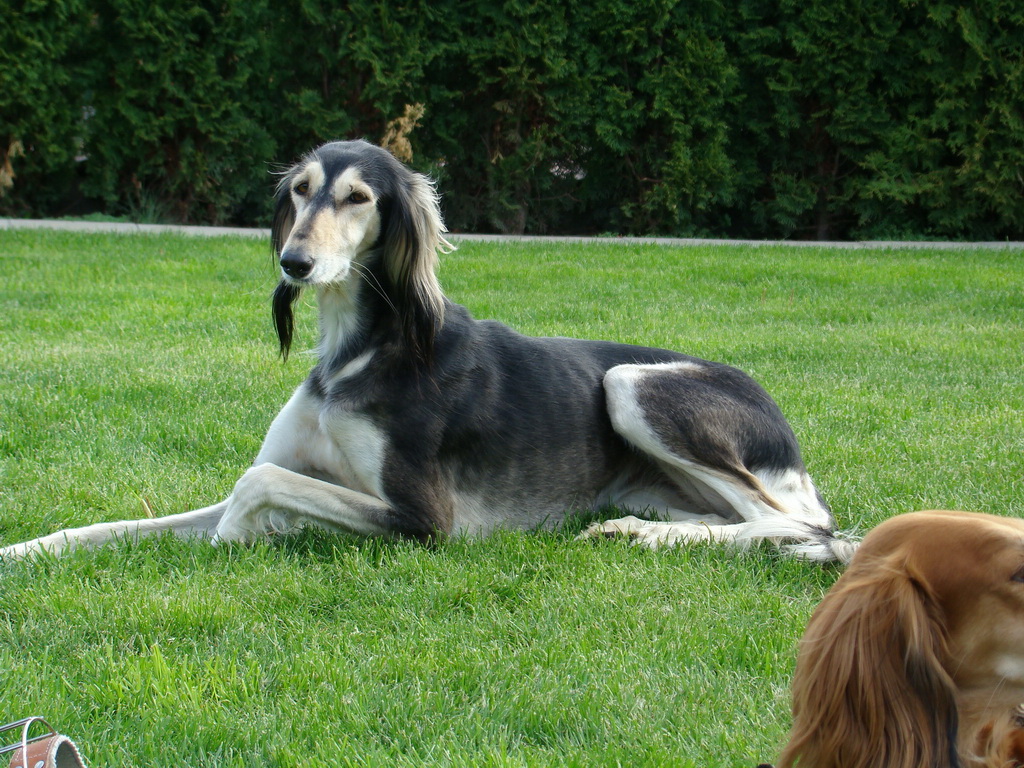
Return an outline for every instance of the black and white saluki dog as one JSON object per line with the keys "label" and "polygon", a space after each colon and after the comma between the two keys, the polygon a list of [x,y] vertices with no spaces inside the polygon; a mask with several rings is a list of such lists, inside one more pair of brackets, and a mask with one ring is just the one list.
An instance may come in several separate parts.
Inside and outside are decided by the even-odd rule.
{"label": "black and white saluki dog", "polygon": [[834,519],[805,470],[794,434],[772,398],[747,375],[730,367],[664,350],[599,341],[524,337],[500,323],[476,320],[444,296],[435,275],[438,251],[448,247],[433,184],[369,142],[326,143],[286,172],[280,184],[272,235],[282,274],[272,304],[283,355],[292,345],[294,300],[307,288],[317,293],[320,328],[318,363],[274,420],[256,460],[226,500],[207,508],[159,518],[99,524],[62,531],[0,550],[4,558],[168,531],[231,543],[311,525],[363,535],[400,535],[420,538],[558,523],[573,511],[612,507],[637,515],[592,525],[589,536],[626,535],[645,545],[712,540],[745,543],[769,539],[806,558],[848,560],[855,545],[834,533]]}

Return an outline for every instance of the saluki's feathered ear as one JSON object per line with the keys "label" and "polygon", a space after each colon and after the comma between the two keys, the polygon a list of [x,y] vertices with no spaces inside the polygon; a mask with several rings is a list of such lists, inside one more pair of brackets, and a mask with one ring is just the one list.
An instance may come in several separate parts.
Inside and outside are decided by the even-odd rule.
{"label": "saluki's feathered ear", "polygon": [[275,196],[275,203],[271,231],[271,242],[274,253],[279,257],[294,224],[295,218],[295,209],[291,199],[290,180],[294,174],[294,168],[284,175],[278,185]]}
{"label": "saluki's feathered ear", "polygon": [[779,768],[922,768],[954,768],[959,765],[957,753],[957,713],[954,684],[941,663],[946,653],[946,641],[937,605],[927,585],[900,562],[844,574],[816,610],[801,641],[793,687],[793,723],[790,739],[778,762]]}
{"label": "saluki's feathered ear", "polygon": [[[281,280],[273,293],[272,310],[274,323],[278,338],[282,357],[287,360],[293,337],[294,319],[293,304],[301,292],[299,288]],[[279,258],[293,226],[295,218],[295,211],[291,198],[289,183],[292,173],[288,172],[282,179],[278,186],[271,230],[271,242],[276,263]]]}
{"label": "saluki's feathered ear", "polygon": [[385,227],[383,241],[385,269],[397,299],[394,303],[401,315],[400,320],[406,340],[421,359],[430,362],[434,337],[444,320],[444,297],[436,275],[439,250],[449,251],[453,248],[443,236],[445,229],[441,218],[438,198],[433,183],[420,173],[406,172],[397,187]]}

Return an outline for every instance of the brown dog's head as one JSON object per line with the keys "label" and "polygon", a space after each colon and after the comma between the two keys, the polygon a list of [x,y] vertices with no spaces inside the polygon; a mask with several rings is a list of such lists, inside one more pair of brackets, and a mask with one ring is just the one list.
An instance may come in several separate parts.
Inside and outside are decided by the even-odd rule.
{"label": "brown dog's head", "polygon": [[[931,511],[898,516],[877,527],[865,539],[850,566],[813,614],[802,640],[793,685],[793,729],[779,767],[799,765],[805,768],[922,768],[1014,764],[983,753],[981,732],[986,724],[1009,722],[1010,714],[1024,699],[1024,521],[974,513]],[[1002,731],[996,742],[1012,744],[1014,728]]]}

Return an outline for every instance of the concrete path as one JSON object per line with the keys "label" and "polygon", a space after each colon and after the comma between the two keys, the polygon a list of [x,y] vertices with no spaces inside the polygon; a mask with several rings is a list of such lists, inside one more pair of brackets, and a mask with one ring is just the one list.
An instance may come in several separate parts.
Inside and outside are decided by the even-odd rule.
{"label": "concrete path", "polygon": [[[711,239],[652,237],[599,237],[466,234],[449,234],[451,241],[516,242],[542,243],[547,242],[597,244],[649,244],[675,246],[739,245],[752,246],[788,246],[847,249],[935,249],[948,250],[983,249],[1024,250],[1024,241],[990,242],[959,242],[869,241],[845,242]],[[144,224],[55,220],[0,219],[0,230],[17,229],[43,229],[88,232],[159,233],[177,233],[193,236],[239,236],[269,239],[270,230],[266,228],[247,228]]]}

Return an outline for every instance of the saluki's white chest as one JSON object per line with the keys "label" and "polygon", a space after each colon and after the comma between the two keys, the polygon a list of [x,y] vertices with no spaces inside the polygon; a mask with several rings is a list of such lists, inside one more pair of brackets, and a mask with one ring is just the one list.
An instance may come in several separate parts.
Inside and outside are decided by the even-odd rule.
{"label": "saluki's white chest", "polygon": [[382,470],[386,446],[385,434],[366,416],[311,395],[306,386],[300,386],[272,423],[255,464],[270,463],[382,499]]}
{"label": "saluki's white chest", "polygon": [[318,436],[316,441],[315,456],[310,456],[315,468],[325,473],[334,483],[383,499],[382,473],[386,442],[385,434],[366,416],[340,408],[326,407],[320,411]]}

